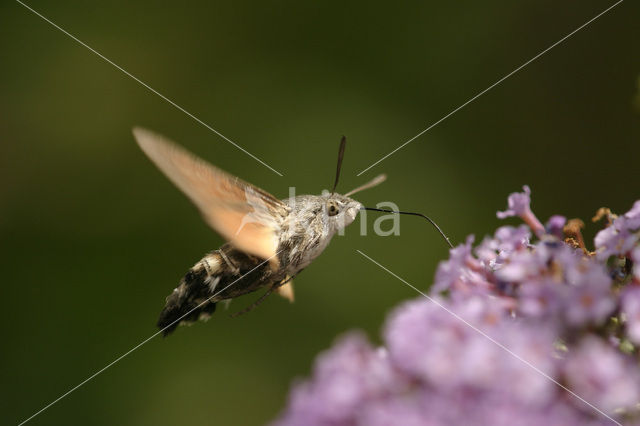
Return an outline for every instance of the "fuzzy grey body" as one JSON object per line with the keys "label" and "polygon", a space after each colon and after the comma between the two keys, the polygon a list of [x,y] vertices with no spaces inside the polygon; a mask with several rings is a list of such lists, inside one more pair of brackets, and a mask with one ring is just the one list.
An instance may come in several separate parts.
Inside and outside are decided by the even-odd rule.
{"label": "fuzzy grey body", "polygon": [[259,289],[276,287],[295,276],[321,254],[337,231],[352,223],[361,207],[361,203],[339,194],[330,194],[326,192],[321,195],[304,195],[282,200],[287,209],[279,215],[277,256],[278,260],[278,268],[274,269],[270,263],[264,259],[244,253],[227,243],[219,249],[208,254],[193,266],[182,279],[179,285],[166,299],[166,305],[159,316],[158,325],[166,335],[170,333],[181,323],[188,323],[200,319],[207,320],[215,310],[217,302],[233,298],[253,292]]}
{"label": "fuzzy grey body", "polygon": [[[304,195],[282,200],[290,208],[290,212],[281,225],[280,229],[278,251],[281,264],[285,265],[288,276],[294,276],[321,254],[337,231],[353,222],[358,212],[362,206],[359,202],[339,194],[330,194],[326,192],[319,196],[313,195]],[[337,210],[337,214],[331,216],[330,211],[333,205]]]}

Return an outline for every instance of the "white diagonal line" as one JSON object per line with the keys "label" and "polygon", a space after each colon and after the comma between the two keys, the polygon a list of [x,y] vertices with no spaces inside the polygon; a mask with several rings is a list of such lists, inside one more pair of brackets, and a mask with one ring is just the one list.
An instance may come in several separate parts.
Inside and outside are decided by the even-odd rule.
{"label": "white diagonal line", "polygon": [[15,0],[20,4],[69,37],[95,54],[128,76],[150,91],[158,96],[211,131],[266,167],[280,176],[284,176],[281,173],[227,137],[179,105],[156,90],[123,68],[88,45],[35,10],[20,0]]}
{"label": "white diagonal line", "polygon": [[463,318],[411,284],[378,262],[359,250],[355,250],[360,254],[403,283],[410,287],[436,305],[441,308],[472,329],[483,336],[496,345],[523,363],[573,396],[617,425],[622,426],[620,423],[608,415],[603,411],[551,377],[547,374],[497,341],[467,321]]}
{"label": "white diagonal line", "polygon": [[166,326],[150,336],[99,370],[54,400],[26,419],[20,422],[18,426],[22,426],[79,388],[121,360],[173,325],[181,320],[196,310],[222,292],[255,270],[269,261],[280,253],[280,251],[269,258],[265,260],[243,275],[222,289],[206,299],[201,303]]}
{"label": "white diagonal line", "polygon": [[428,131],[460,110],[522,69],[546,53],[572,36],[576,33],[596,20],[624,1],[625,0],[620,0],[615,3],[591,19],[568,34],[527,61],[506,75],[459,106],[422,131],[393,150],[357,174],[359,176],[378,164],[404,147]]}

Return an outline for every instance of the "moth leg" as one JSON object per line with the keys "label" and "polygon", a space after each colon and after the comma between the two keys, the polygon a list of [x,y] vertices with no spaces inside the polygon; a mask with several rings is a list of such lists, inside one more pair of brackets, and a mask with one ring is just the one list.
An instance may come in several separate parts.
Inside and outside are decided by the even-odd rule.
{"label": "moth leg", "polygon": [[240,270],[239,269],[224,252],[223,250],[217,250],[215,251],[219,253],[221,257],[230,268],[235,275],[239,275],[240,274]]}
{"label": "moth leg", "polygon": [[275,287],[276,286],[272,286],[258,299],[252,304],[242,310],[230,315],[231,319],[244,314],[251,311],[257,307],[259,305],[274,291]]}
{"label": "moth leg", "polygon": [[230,315],[233,318],[244,314],[251,311],[261,304],[274,290],[292,280],[295,277],[288,277],[288,278],[272,285],[262,296],[253,303],[244,309],[235,313]]}

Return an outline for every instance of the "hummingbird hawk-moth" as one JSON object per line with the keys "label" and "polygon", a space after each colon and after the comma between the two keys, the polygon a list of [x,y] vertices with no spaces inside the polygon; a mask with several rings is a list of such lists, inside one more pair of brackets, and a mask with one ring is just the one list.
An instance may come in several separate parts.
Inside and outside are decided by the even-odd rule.
{"label": "hummingbird hawk-moth", "polygon": [[133,133],[141,149],[172,182],[197,206],[207,223],[229,242],[207,254],[190,269],[166,300],[166,304],[160,315],[157,325],[167,336],[180,324],[208,319],[215,310],[218,302],[231,299],[264,288],[268,289],[266,295],[276,292],[292,301],[294,297],[292,279],[322,253],[335,233],[353,222],[362,204],[348,197],[354,193],[380,183],[386,178],[382,174],[368,183],[344,195],[334,192],[339,178],[346,139],[341,141],[334,191],[316,195],[302,195],[282,200],[213,166],[163,137],[143,128],[134,128]]}
{"label": "hummingbird hawk-moth", "polygon": [[240,313],[250,310],[274,291],[293,302],[294,296],[292,279],[321,254],[336,233],[353,222],[359,210],[370,210],[421,216],[433,224],[451,247],[449,240],[434,222],[423,214],[386,210],[367,207],[349,197],[357,192],[377,185],[387,178],[381,174],[369,182],[343,195],[335,192],[339,179],[346,141],[343,136],[340,144],[335,181],[331,192],[325,191],[320,195],[302,195],[280,200],[267,192],[221,170],[190,153],[162,136],[142,128],[134,128],[133,133],[140,148],[173,183],[197,206],[207,223],[228,241],[218,249],[209,252],[190,269],[168,297],[157,323],[166,337],[180,324],[209,319],[217,304],[266,287],[266,292],[258,301]]}

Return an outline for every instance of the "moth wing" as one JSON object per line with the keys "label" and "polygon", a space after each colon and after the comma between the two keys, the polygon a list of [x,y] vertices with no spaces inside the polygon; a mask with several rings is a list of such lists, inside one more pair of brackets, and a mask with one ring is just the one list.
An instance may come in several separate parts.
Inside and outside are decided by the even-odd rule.
{"label": "moth wing", "polygon": [[241,251],[266,259],[270,259],[274,265],[278,264],[276,253],[278,242],[278,228],[290,208],[270,194],[219,169],[187,151],[162,136],[137,126],[132,130],[136,140],[141,149],[172,182],[197,206],[207,223],[222,236]]}
{"label": "moth wing", "polygon": [[286,299],[290,302],[293,303],[295,299],[294,294],[293,282],[292,279],[288,279],[290,280],[285,284],[281,286],[276,289],[277,294]]}

